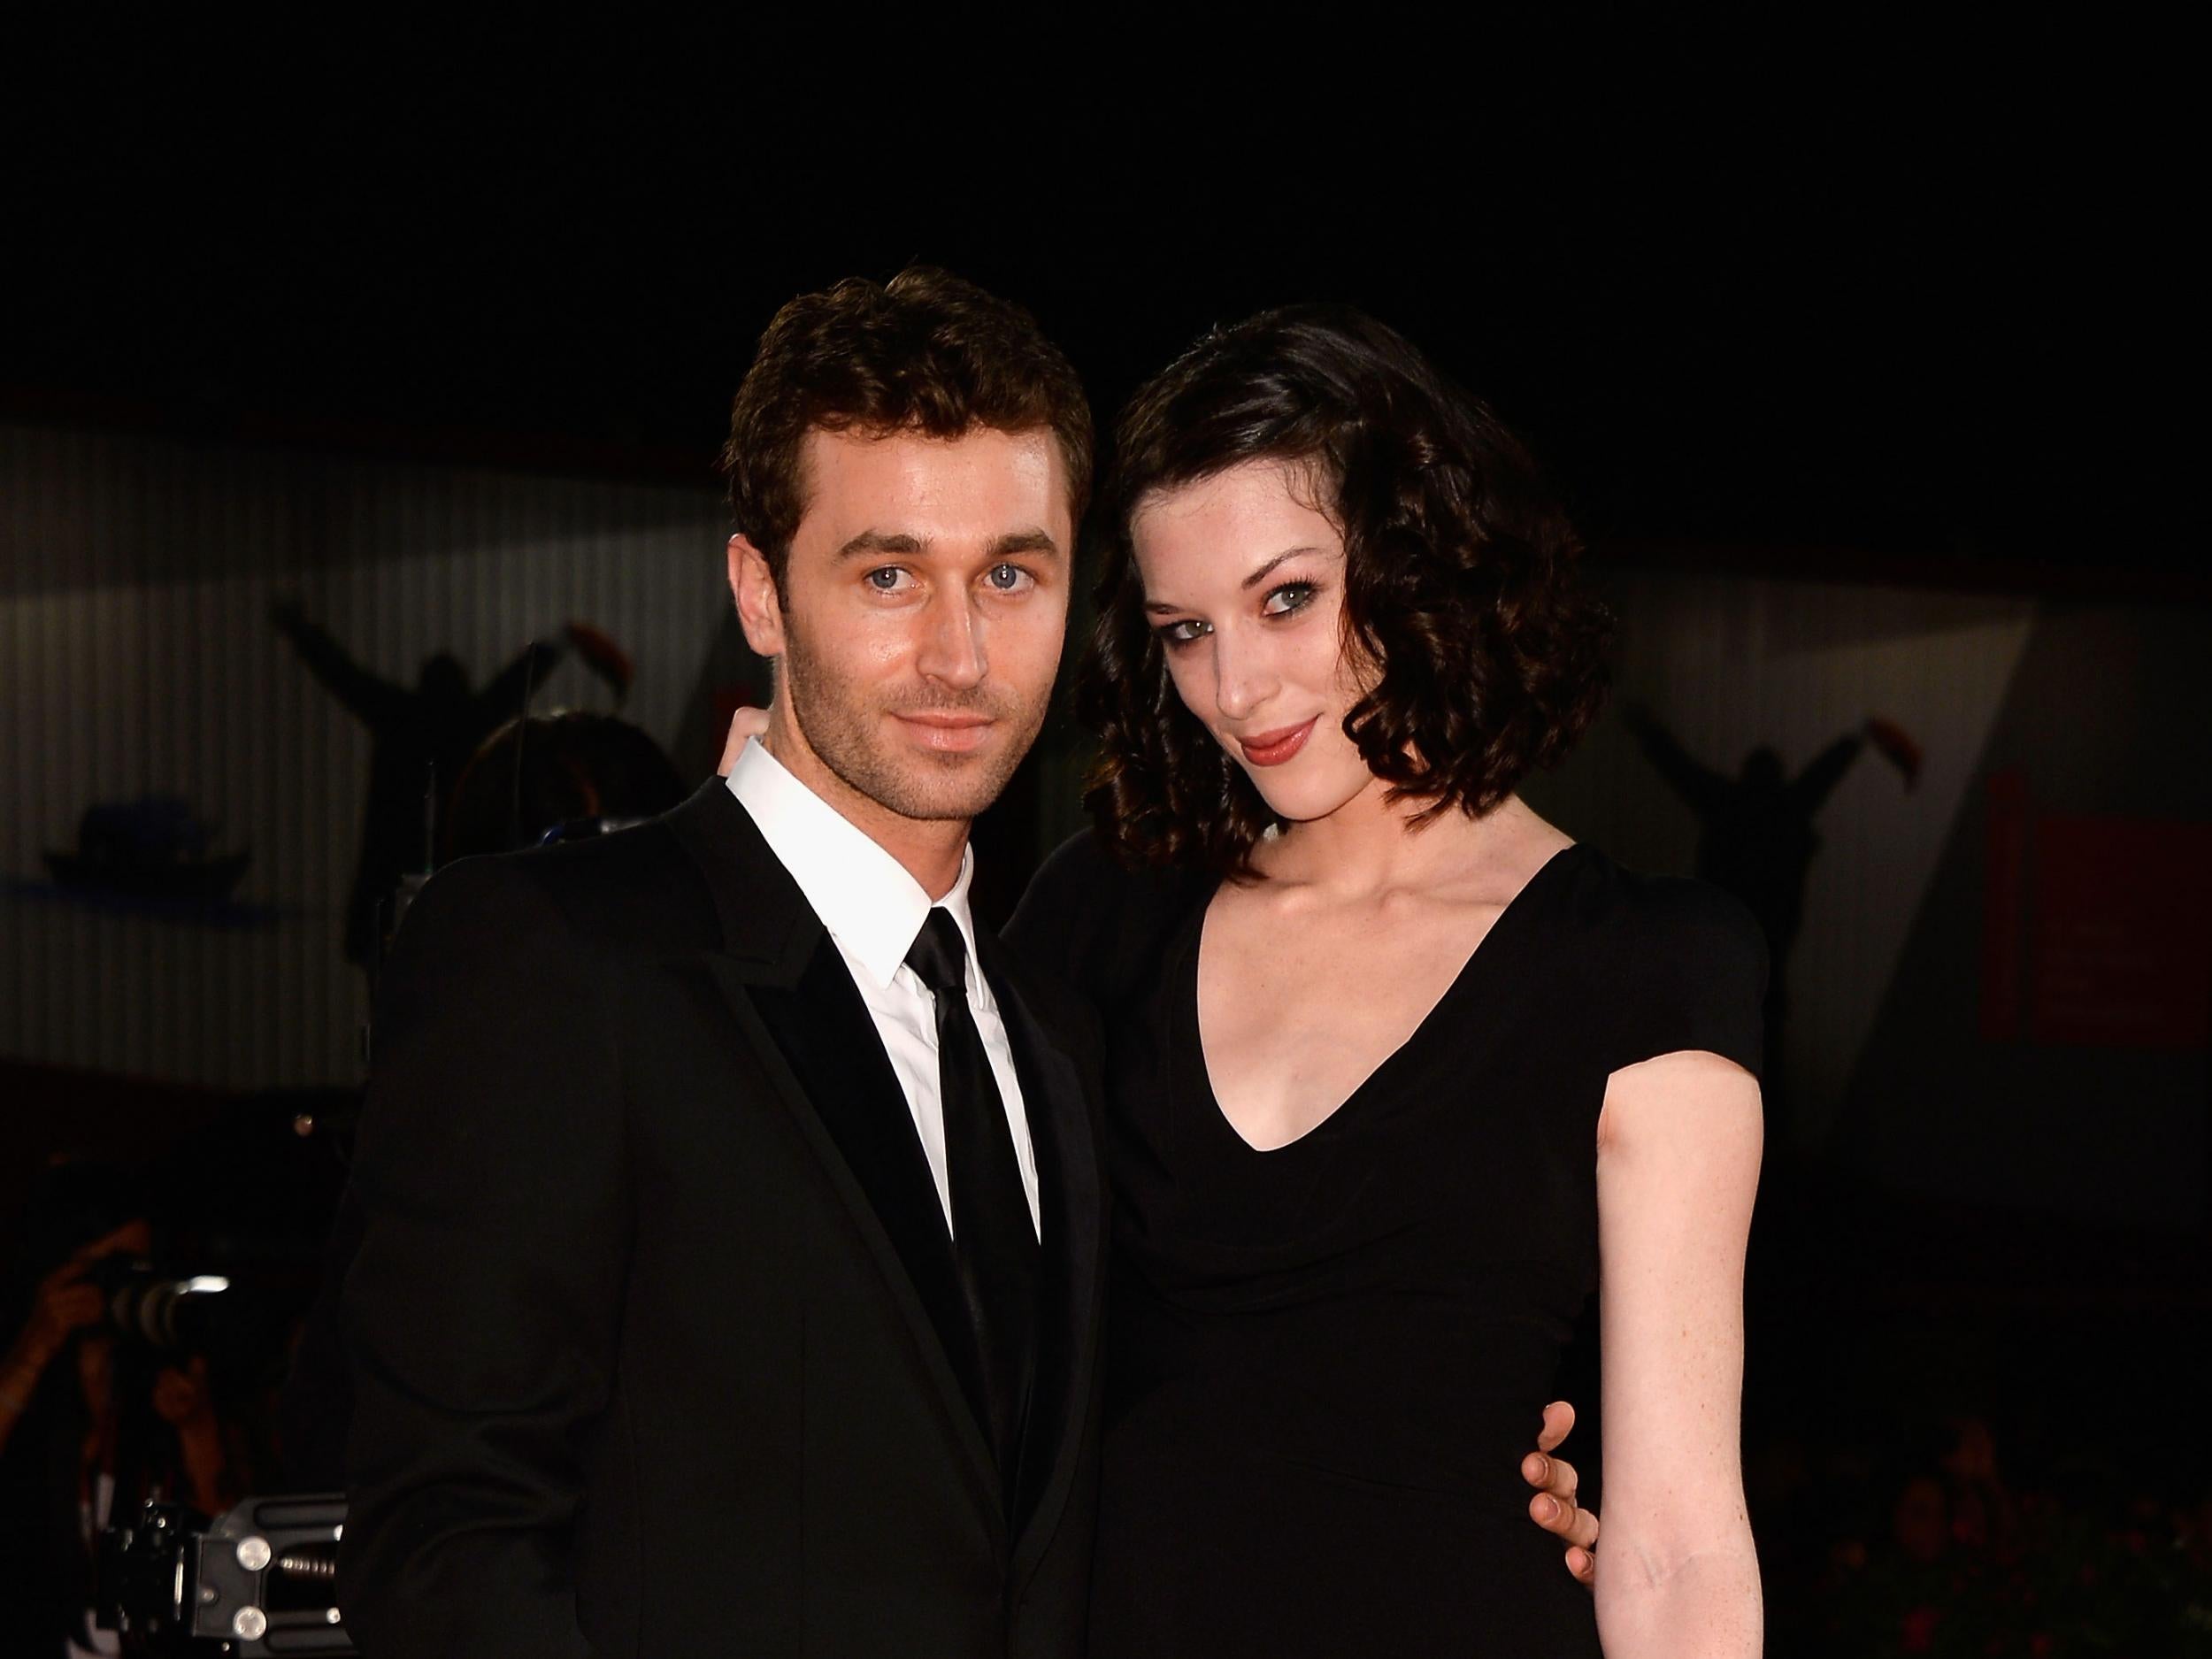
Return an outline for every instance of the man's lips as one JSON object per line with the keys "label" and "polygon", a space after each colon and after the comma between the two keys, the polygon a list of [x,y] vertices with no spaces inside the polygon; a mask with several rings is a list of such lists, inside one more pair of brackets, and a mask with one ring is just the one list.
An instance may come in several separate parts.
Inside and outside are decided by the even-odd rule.
{"label": "man's lips", "polygon": [[993,717],[975,712],[948,710],[923,710],[895,714],[918,744],[938,752],[956,753],[972,751],[984,744],[996,722]]}
{"label": "man's lips", "polygon": [[1279,765],[1288,761],[1302,749],[1317,719],[1317,716],[1298,726],[1242,737],[1238,740],[1248,763],[1266,768]]}

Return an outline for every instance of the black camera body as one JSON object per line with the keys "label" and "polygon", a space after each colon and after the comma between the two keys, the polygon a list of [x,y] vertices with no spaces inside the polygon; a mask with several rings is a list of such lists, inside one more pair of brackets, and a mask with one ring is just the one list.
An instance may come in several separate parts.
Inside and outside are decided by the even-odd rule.
{"label": "black camera body", "polygon": [[332,1658],[356,1654],[332,1600],[336,1550],[347,1509],[342,1494],[329,1494],[248,1498],[211,1522],[186,1506],[149,1502],[133,1523],[111,1525],[102,1534],[96,1595],[96,1624],[119,1632],[125,1653],[146,1655],[319,1655]]}

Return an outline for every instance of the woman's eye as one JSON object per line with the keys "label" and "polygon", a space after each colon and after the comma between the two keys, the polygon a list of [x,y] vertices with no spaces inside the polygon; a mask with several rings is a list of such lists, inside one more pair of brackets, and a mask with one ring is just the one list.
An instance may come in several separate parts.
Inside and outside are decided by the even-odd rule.
{"label": "woman's eye", "polygon": [[873,589],[880,593],[888,594],[901,591],[910,574],[899,567],[881,567],[868,572],[864,579]]}
{"label": "woman's eye", "polygon": [[1007,593],[1020,591],[1033,583],[1034,578],[1032,572],[1022,567],[1010,564],[1002,564],[993,567],[987,574],[987,582],[995,592]]}
{"label": "woman's eye", "polygon": [[1314,584],[1304,582],[1292,582],[1275,588],[1268,595],[1263,607],[1263,613],[1271,616],[1288,615],[1302,609],[1313,600],[1316,590]]}
{"label": "woman's eye", "polygon": [[1181,645],[1189,643],[1210,631],[1210,624],[1195,619],[1183,619],[1162,626],[1157,631],[1163,639],[1171,645]]}

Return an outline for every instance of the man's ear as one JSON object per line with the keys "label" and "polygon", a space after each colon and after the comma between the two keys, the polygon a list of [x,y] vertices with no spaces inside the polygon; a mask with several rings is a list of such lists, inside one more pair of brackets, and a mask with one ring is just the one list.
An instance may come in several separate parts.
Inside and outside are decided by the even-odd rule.
{"label": "man's ear", "polygon": [[784,650],[783,618],[773,573],[764,555],[743,534],[733,534],[727,543],[728,580],[747,642],[756,655],[767,659],[780,658]]}

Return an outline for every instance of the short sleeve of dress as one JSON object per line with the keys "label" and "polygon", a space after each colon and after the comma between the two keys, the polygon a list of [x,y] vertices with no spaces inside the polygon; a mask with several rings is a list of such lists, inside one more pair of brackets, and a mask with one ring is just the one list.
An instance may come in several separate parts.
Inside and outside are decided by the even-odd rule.
{"label": "short sleeve of dress", "polygon": [[1188,873],[1130,871],[1118,861],[1094,833],[1086,829],[1062,844],[1041,866],[1002,934],[1008,945],[1033,969],[1051,974],[1084,992],[1101,1010],[1112,1010],[1134,989],[1147,985],[1163,944],[1207,884]]}
{"label": "short sleeve of dress", "polygon": [[1679,878],[1645,879],[1624,920],[1612,973],[1613,1033],[1605,1056],[1607,1072],[1666,1053],[1702,1050],[1720,1055],[1760,1076],[1763,1057],[1763,1008],[1768,963],[1764,936],[1742,902],[1708,883]]}

